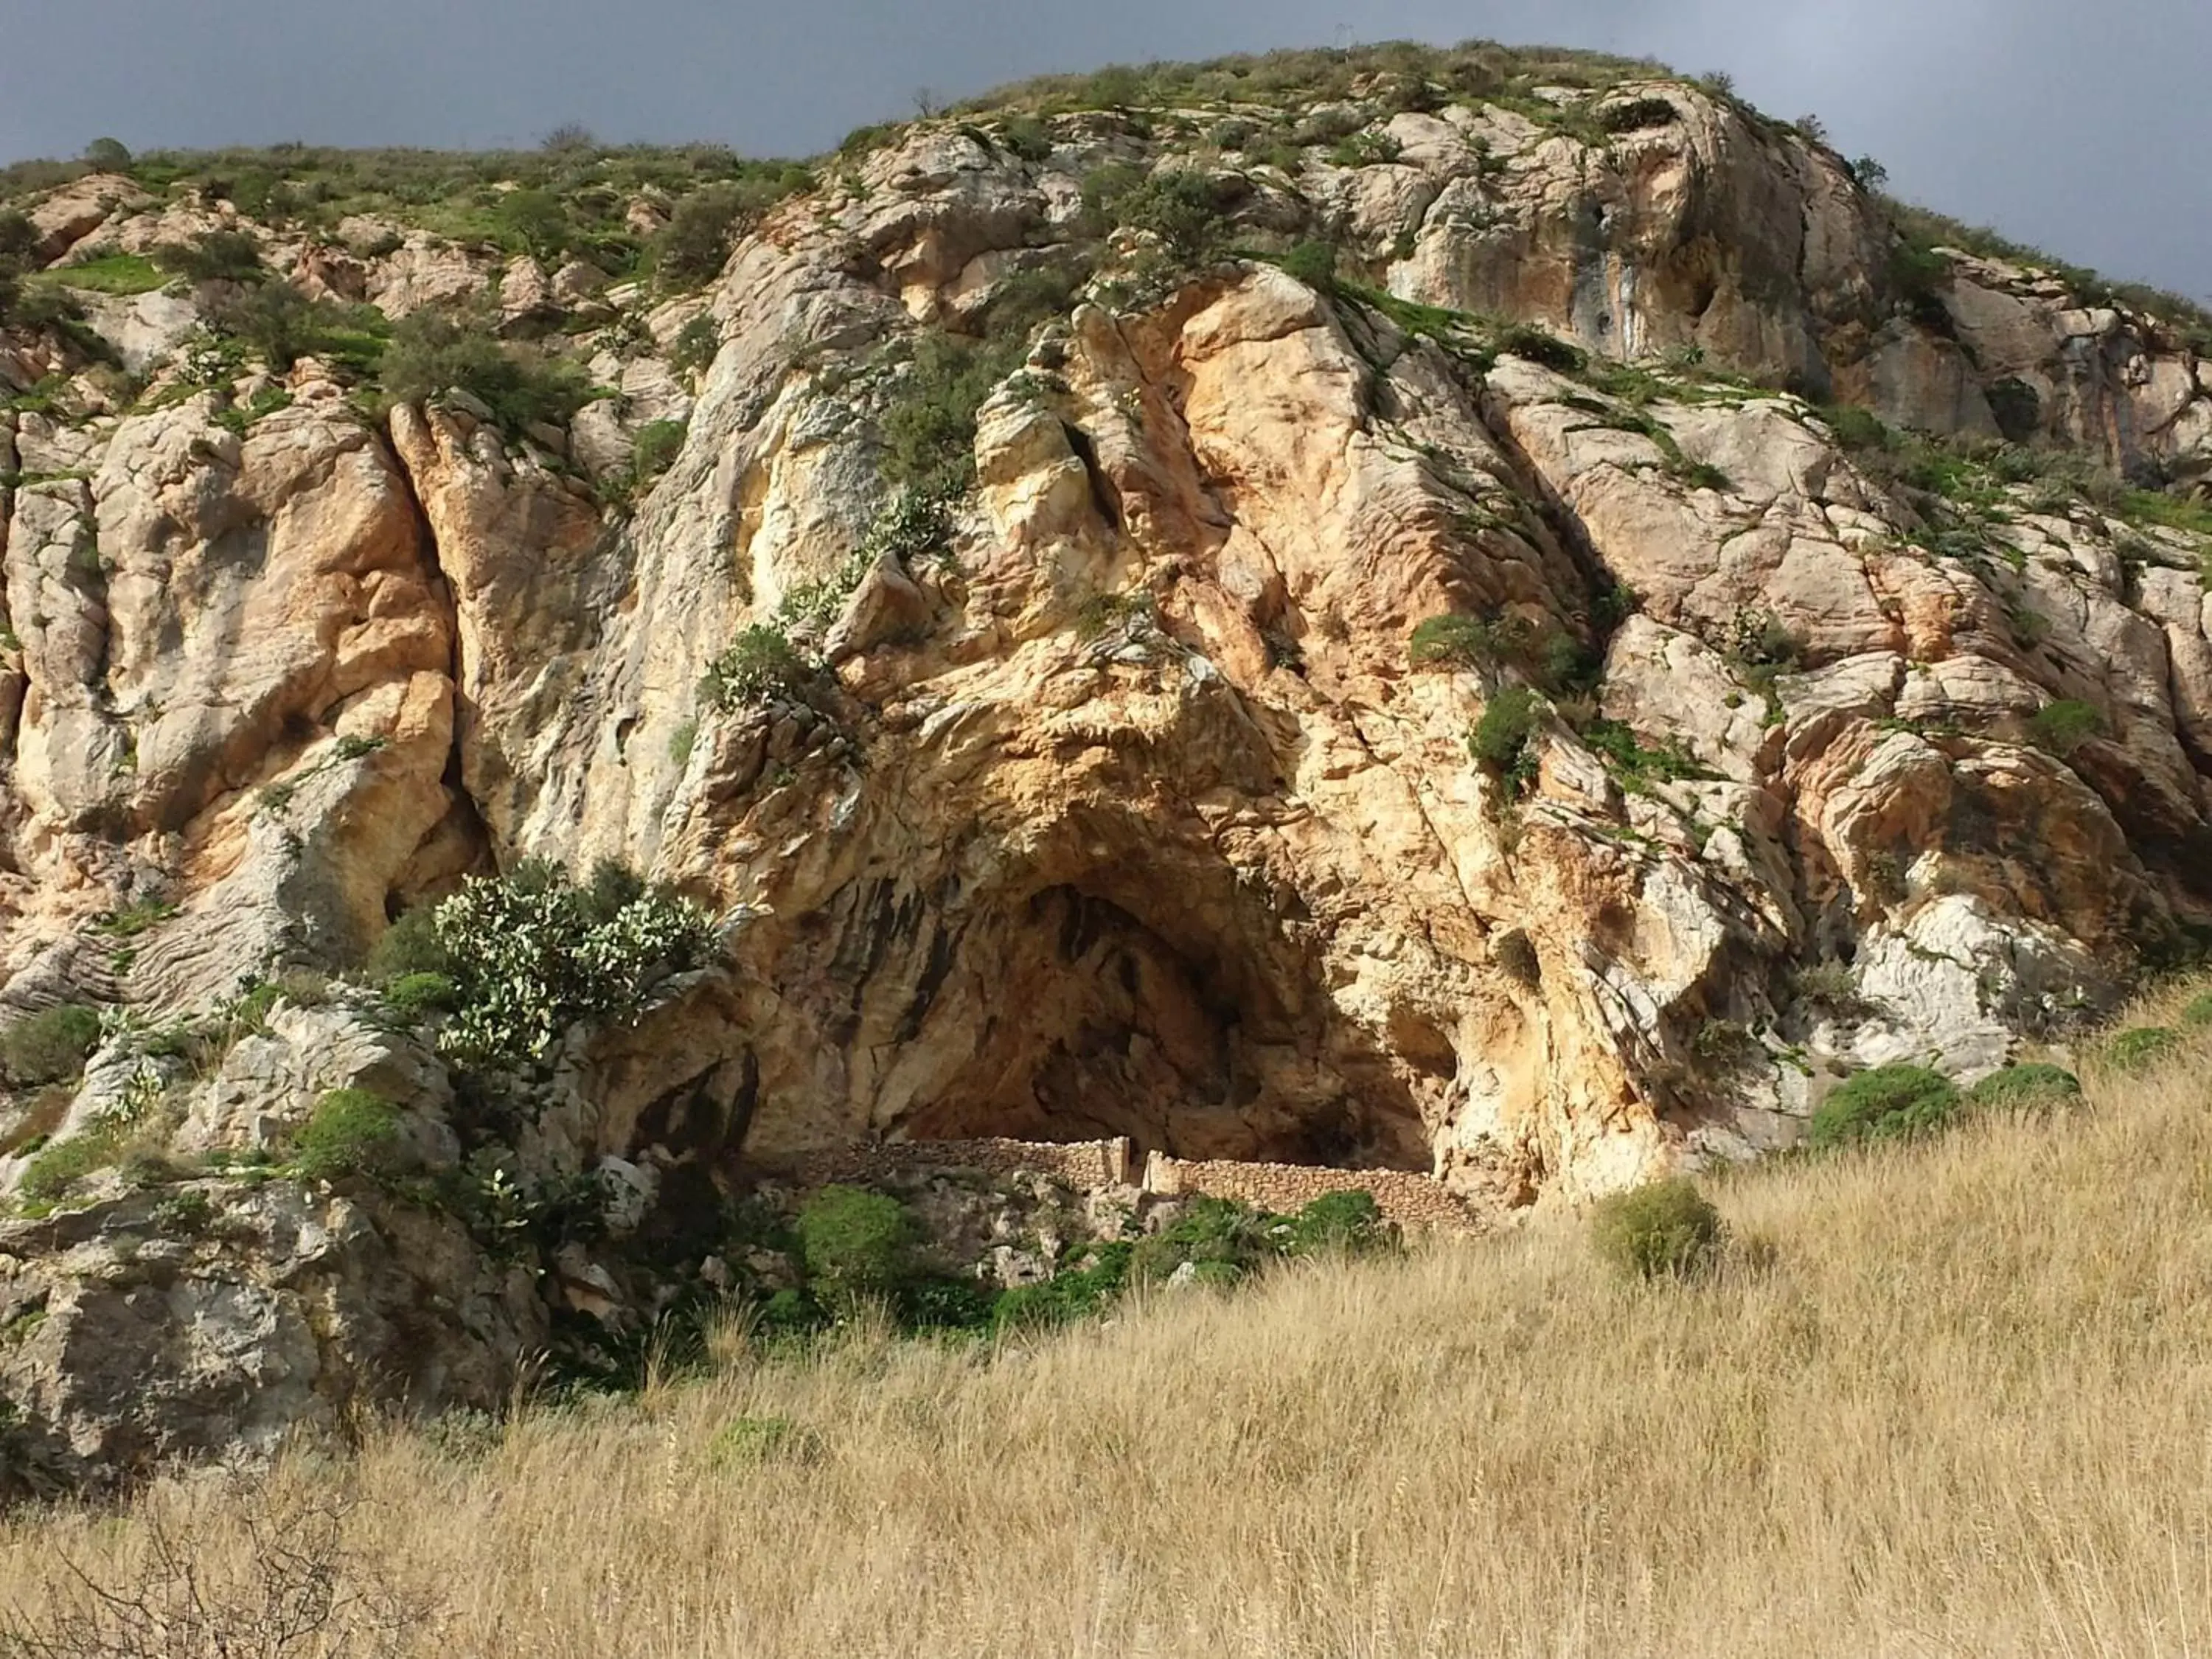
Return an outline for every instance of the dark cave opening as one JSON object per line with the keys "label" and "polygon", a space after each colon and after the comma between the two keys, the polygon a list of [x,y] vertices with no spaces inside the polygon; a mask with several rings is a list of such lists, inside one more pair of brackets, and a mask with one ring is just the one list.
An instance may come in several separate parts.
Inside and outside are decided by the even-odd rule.
{"label": "dark cave opening", "polygon": [[[1419,1100],[1372,1035],[1356,1028],[1327,997],[1310,946],[1290,939],[1277,920],[1249,902],[1162,904],[1159,892],[1134,896],[1164,921],[1146,921],[1125,898],[1073,884],[1040,889],[1012,907],[969,917],[950,951],[939,941],[919,957],[941,984],[925,1012],[903,1023],[925,1042],[967,1042],[967,1055],[899,1117],[897,1139],[940,1141],[988,1137],[1060,1142],[1127,1136],[1138,1158],[1154,1150],[1181,1158],[1427,1171],[1432,1157]],[[1425,1076],[1450,1062],[1425,1054]]]}

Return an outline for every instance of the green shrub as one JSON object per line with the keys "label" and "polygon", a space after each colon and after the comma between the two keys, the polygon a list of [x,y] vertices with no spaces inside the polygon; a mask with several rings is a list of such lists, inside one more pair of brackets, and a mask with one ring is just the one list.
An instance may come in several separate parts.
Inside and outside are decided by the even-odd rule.
{"label": "green shrub", "polygon": [[942,499],[963,495],[974,483],[976,421],[982,402],[1026,356],[1026,341],[1008,333],[981,343],[932,331],[915,341],[908,365],[893,385],[890,399],[878,422],[885,450],[881,468],[886,482],[928,497]]}
{"label": "green shrub", "polygon": [[1498,691],[1491,700],[1469,738],[1470,752],[1483,769],[1506,785],[1510,799],[1517,799],[1534,779],[1537,759],[1531,750],[1531,739],[1536,730],[1540,699],[1526,687],[1508,687]]}
{"label": "green shrub", "polygon": [[1365,1255],[1389,1249],[1395,1243],[1395,1236],[1372,1194],[1362,1189],[1324,1194],[1310,1201],[1290,1218],[1286,1252],[1292,1255]]}
{"label": "green shrub", "polygon": [[293,1165],[299,1176],[310,1180],[330,1180],[354,1175],[382,1176],[395,1172],[399,1148],[399,1111],[392,1103],[368,1091],[347,1087],[324,1093],[295,1139]]}
{"label": "green shrub", "polygon": [[1125,163],[1113,163],[1092,171],[1082,182],[1082,197],[1090,228],[1098,233],[1115,226],[1146,231],[1155,237],[1171,258],[1182,264],[1194,263],[1218,249],[1228,229],[1227,210],[1236,185],[1194,168],[1175,167],[1152,173]]}
{"label": "green shrub", "polygon": [[1802,969],[1791,975],[1790,988],[1796,996],[1813,1009],[1842,1020],[1857,1021],[1869,1018],[1874,1006],[1859,989],[1856,975],[1849,964],[1829,959]]}
{"label": "green shrub", "polygon": [[1066,264],[1032,265],[1008,275],[992,289],[986,321],[987,333],[1009,373],[1025,354],[1029,337],[1040,324],[1066,318],[1085,280],[1086,270]]}
{"label": "green shrub", "polygon": [[2132,1075],[2144,1073],[2177,1052],[2181,1043],[2178,1032],[2166,1027],[2144,1027],[2126,1030],[2113,1036],[2103,1046],[2099,1057],[2110,1069]]}
{"label": "green shrub", "polygon": [[567,208],[559,197],[544,189],[521,188],[503,194],[493,213],[506,235],[509,245],[547,264],[557,261],[574,244],[575,231]]}
{"label": "green shrub", "polygon": [[268,1017],[283,994],[282,987],[274,981],[260,981],[252,984],[231,1006],[228,1016],[234,1034],[266,1035]]}
{"label": "green shrub", "polygon": [[83,1005],[64,1005],[20,1019],[0,1036],[0,1071],[13,1087],[29,1087],[74,1080],[82,1076],[88,1060],[100,1036],[100,1018],[97,1009]]}
{"label": "green shrub", "polygon": [[1192,169],[1170,169],[1156,174],[1121,204],[1121,222],[1155,235],[1171,256],[1193,262],[1212,254],[1226,234],[1229,191],[1224,182]]}
{"label": "green shrub", "polygon": [[64,1140],[49,1143],[34,1156],[17,1182],[16,1197],[33,1204],[52,1204],[67,1194],[82,1179],[115,1163],[131,1133],[131,1124],[126,1117],[118,1115],[97,1121],[82,1133]]}
{"label": "green shrub", "polygon": [[1949,1120],[1959,1104],[1958,1092],[1949,1079],[1929,1069],[1907,1065],[1887,1065],[1853,1076],[1835,1088],[1815,1111],[1808,1127],[1808,1143],[1823,1149],[1854,1144],[1914,1138],[1937,1130]]}
{"label": "green shrub", "polygon": [[2179,1015],[2180,1023],[2185,1027],[2195,1029],[2212,1027],[2212,991],[2197,995],[2185,1006]]}
{"label": "green shrub", "polygon": [[18,270],[26,264],[42,240],[41,234],[29,216],[17,208],[0,209],[0,261]]}
{"label": "green shrub", "polygon": [[994,1326],[1004,1331],[1064,1324],[1104,1312],[1121,1297],[1128,1284],[1133,1245],[1115,1240],[1092,1248],[1080,1266],[1065,1269],[1048,1280],[1008,1290],[1000,1295],[991,1310]]}
{"label": "green shrub", "polygon": [[830,1322],[828,1315],[817,1301],[802,1291],[788,1288],[774,1292],[761,1306],[756,1327],[763,1335],[772,1340],[802,1337]]}
{"label": "green shrub", "polygon": [[365,969],[372,982],[386,985],[412,974],[448,975],[453,966],[451,954],[439,935],[434,906],[418,906],[392,922],[370,952]]}
{"label": "green shrub", "polygon": [[977,1330],[993,1324],[994,1293],[973,1279],[945,1274],[925,1274],[912,1279],[900,1287],[890,1305],[901,1328],[910,1332]]}
{"label": "green shrub", "polygon": [[2081,1096],[2081,1084],[2073,1073],[2056,1066],[2039,1062],[2010,1065],[1976,1083],[1963,1097],[1962,1106],[1972,1110],[1989,1109],[2022,1110],[2058,1105]]}
{"label": "green shrub", "polygon": [[374,369],[381,355],[383,324],[379,317],[364,319],[331,302],[311,301],[287,283],[271,282],[247,289],[210,307],[209,324],[219,333],[237,340],[280,373],[289,369],[301,356],[326,356],[365,373]]}
{"label": "green shrub", "polygon": [[153,1218],[157,1227],[166,1234],[179,1237],[197,1237],[207,1231],[215,1220],[215,1205],[207,1193],[195,1188],[189,1188],[166,1195],[154,1206]]}
{"label": "green shrub", "polygon": [[2036,746],[2057,757],[2064,758],[2104,731],[2104,720],[2095,707],[2081,700],[2063,699],[2047,703],[2028,720],[2028,737]]}
{"label": "green shrub", "polygon": [[1009,153],[1019,159],[1034,163],[1043,162],[1050,158],[1054,147],[1051,131],[1042,121],[1032,116],[1017,115],[1007,119],[1000,130],[1000,142]]}
{"label": "green shrub", "polygon": [[190,243],[163,246],[154,250],[152,259],[163,270],[193,282],[261,283],[270,275],[263,263],[258,240],[249,232],[225,229],[206,232]]}
{"label": "green shrub", "polygon": [[179,905],[157,896],[147,896],[135,900],[116,910],[106,914],[92,924],[94,930],[114,939],[133,939],[179,914]]}
{"label": "green shrub", "polygon": [[1769,611],[1747,607],[1733,614],[1723,642],[1723,656],[1741,669],[1785,670],[1795,667],[1801,659],[1803,645],[1786,624]]}
{"label": "green shrub", "polygon": [[1601,1258],[1623,1274],[1643,1280],[1692,1278],[1711,1267],[1725,1241],[1725,1226],[1717,1209],[1688,1179],[1673,1178],[1654,1182],[1601,1200],[1592,1209],[1589,1224],[1592,1244]]}
{"label": "green shrub", "polygon": [[1115,64],[1091,73],[1078,98],[1084,106],[1104,109],[1122,109],[1148,102],[1150,89],[1144,73],[1133,66]]}
{"label": "green shrub", "polygon": [[129,149],[119,141],[111,137],[102,137],[94,140],[83,151],[83,161],[94,169],[100,172],[118,173],[131,167],[133,157]]}
{"label": "green shrub", "polygon": [[1620,721],[1600,719],[1590,721],[1579,731],[1583,741],[1597,755],[1611,774],[1630,789],[1644,788],[1655,782],[1702,780],[1716,775],[1692,756],[1677,740],[1661,739],[1656,747],[1645,747],[1631,727]]}
{"label": "green shrub", "polygon": [[1331,294],[1336,290],[1338,249],[1334,241],[1308,240],[1294,246],[1277,261],[1280,269],[1293,278],[1320,293]]}
{"label": "green shrub", "polygon": [[431,1012],[448,1011],[457,1006],[459,991],[450,975],[436,972],[416,972],[399,975],[384,988],[385,1000],[394,1012],[409,1021],[418,1021]]}
{"label": "green shrub", "polygon": [[1125,592],[1093,594],[1078,606],[1073,631],[1079,641],[1095,641],[1116,630],[1140,629],[1157,620],[1157,600],[1148,590],[1139,589]]}
{"label": "green shrub", "polygon": [[913,1215],[893,1197],[848,1186],[831,1185],[811,1195],[801,1207],[794,1226],[810,1288],[833,1303],[848,1304],[861,1297],[890,1296],[920,1273],[920,1231]]}
{"label": "green shrub", "polygon": [[212,417],[216,423],[243,438],[260,421],[292,405],[294,399],[291,393],[281,387],[264,387],[243,404],[234,402],[216,411]]}
{"label": "green shrub", "polygon": [[639,429],[633,441],[632,475],[640,483],[649,482],[665,473],[681,451],[687,433],[686,422],[675,420],[664,420],[647,423]]}
{"label": "green shrub", "polygon": [[641,877],[617,860],[604,857],[594,863],[583,890],[586,910],[594,923],[610,922],[649,895],[649,886]]}
{"label": "green shrub", "polygon": [[1415,627],[1408,645],[1408,663],[1416,667],[1443,666],[1460,669],[1479,669],[1494,663],[1505,644],[1500,623],[1474,617],[1452,614],[1428,617]]}
{"label": "green shrub", "polygon": [[395,325],[378,371],[386,398],[396,404],[421,404],[453,391],[465,392],[489,408],[497,423],[512,435],[535,423],[565,424],[594,394],[580,366],[520,345],[503,343],[489,334],[432,311],[412,313]]}
{"label": "green shrub", "polygon": [[1646,96],[1612,104],[1598,110],[1595,118],[1597,127],[1608,135],[1620,135],[1674,125],[1680,118],[1675,106],[1668,100],[1656,96]]}
{"label": "green shrub", "polygon": [[800,653],[781,628],[770,623],[753,623],[741,630],[730,647],[711,661],[700,689],[702,699],[725,712],[760,706],[773,699],[803,700],[818,678],[819,667]]}
{"label": "green shrub", "polygon": [[696,717],[679,723],[670,733],[666,750],[670,762],[679,769],[687,767],[695,749],[699,728]]}
{"label": "green shrub", "polygon": [[677,204],[654,247],[655,269],[665,285],[696,286],[714,280],[726,259],[741,213],[741,204],[734,185],[715,185],[695,192]]}
{"label": "green shrub", "polygon": [[1828,426],[1838,447],[1850,453],[1877,452],[1892,447],[1895,437],[1887,426],[1873,412],[1854,405],[1824,406],[1819,412],[1823,422]]}
{"label": "green shrub", "polygon": [[1281,1220],[1236,1200],[1203,1196],[1191,1199],[1170,1224],[1136,1243],[1129,1263],[1131,1280],[1140,1283],[1164,1280],[1187,1263],[1215,1283],[1239,1279],[1280,1251],[1281,1243],[1273,1231]]}
{"label": "green shrub", "polygon": [[804,167],[787,166],[759,170],[735,181],[714,184],[690,193],[678,203],[653,247],[654,269],[665,287],[698,287],[718,277],[737,236],[754,225],[772,208],[792,195],[812,186],[813,178]]}

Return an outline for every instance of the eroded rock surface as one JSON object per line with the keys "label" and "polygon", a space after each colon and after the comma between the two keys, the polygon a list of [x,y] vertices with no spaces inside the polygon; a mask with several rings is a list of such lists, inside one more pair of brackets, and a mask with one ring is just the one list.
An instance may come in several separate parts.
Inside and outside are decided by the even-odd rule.
{"label": "eroded rock surface", "polygon": [[[2212,642],[2199,519],[2077,469],[2189,480],[2212,463],[2212,384],[2186,322],[2079,295],[2052,273],[1960,252],[1918,292],[1899,292],[1887,212],[1832,153],[1693,86],[1662,80],[1510,101],[1370,97],[1319,112],[1295,168],[1221,141],[1221,113],[1060,116],[1018,146],[996,119],[910,128],[765,216],[704,292],[659,303],[591,265],[490,258],[394,224],[348,222],[342,246],[255,231],[303,291],[403,313],[497,295],[504,332],[562,337],[610,388],[566,428],[518,428],[465,394],[365,418],[330,364],[182,383],[177,294],[102,316],[161,394],[0,416],[2,1007],[97,1002],[150,1024],[216,1012],[256,976],[354,971],[393,916],[525,858],[622,862],[732,919],[725,961],[665,985],[637,1022],[573,1035],[501,1118],[360,996],[328,1015],[289,1004],[195,1079],[155,1069],[170,1155],[281,1152],[323,1093],[364,1087],[403,1109],[411,1170],[556,1186],[589,1178],[645,1234],[741,1185],[747,1167],[874,1139],[1125,1137],[1164,1156],[1416,1170],[1490,1206],[1606,1192],[1669,1165],[1778,1147],[1850,1069],[1910,1059],[1972,1077],[2073,1032],[2212,923]],[[209,1176],[204,1231],[149,1239],[161,1197],[102,1178],[0,1239],[25,1340],[8,1359],[64,1472],[325,1421],[356,1392],[432,1405],[494,1399],[551,1309],[633,1321],[660,1292],[578,1243],[507,1265],[450,1213],[347,1188]],[[996,368],[942,500],[894,485],[945,339]],[[154,244],[162,216],[204,210],[87,178],[37,205],[48,258]],[[5,1173],[22,1179],[32,1139],[94,1130],[140,1076],[128,1033],[104,1046],[81,1091],[19,1099]],[[1194,246],[1097,216],[1106,167],[1124,191],[1195,171],[1218,233]],[[761,696],[716,702],[708,669],[750,627],[780,633],[806,672]],[[1527,688],[1537,692],[1510,763],[1479,764],[1468,739]],[[11,334],[0,370],[25,387],[67,362],[65,343]],[[1336,275],[1248,257],[1331,235]],[[1467,623],[1455,650],[1409,650],[1424,622]],[[128,1376],[188,1377],[132,1418]]]}

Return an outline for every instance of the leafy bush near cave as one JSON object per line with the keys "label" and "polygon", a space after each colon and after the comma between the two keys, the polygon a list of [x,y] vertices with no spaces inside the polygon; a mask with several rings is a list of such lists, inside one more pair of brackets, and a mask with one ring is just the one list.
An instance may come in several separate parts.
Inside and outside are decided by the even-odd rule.
{"label": "leafy bush near cave", "polygon": [[1592,1209],[1589,1224],[1592,1243],[1600,1256],[1624,1275],[1643,1280],[1691,1278],[1709,1269],[1717,1260],[1727,1233],[1718,1211],[1688,1179],[1675,1178],[1653,1182],[1601,1200]]}
{"label": "leafy bush near cave", "polygon": [[599,883],[580,888],[557,864],[532,860],[503,877],[474,882],[435,907],[435,935],[447,954],[453,1013],[440,1033],[441,1049],[467,1065],[513,1064],[543,1058],[571,1026],[632,1018],[653,987],[670,975],[702,966],[714,952],[714,923],[708,913],[665,888],[638,885],[629,897],[620,896],[629,884]]}
{"label": "leafy bush near cave", "polygon": [[1190,167],[1170,167],[1150,173],[1123,162],[1096,168],[1082,182],[1082,198],[1090,228],[1099,234],[1116,226],[1152,234],[1169,257],[1180,263],[1194,263],[1209,256],[1221,246],[1229,228],[1229,210],[1237,184]]}
{"label": "leafy bush near cave", "polygon": [[810,1288],[831,1305],[851,1304],[864,1297],[888,1297],[920,1273],[921,1237],[915,1218],[896,1198],[846,1185],[831,1185],[811,1195],[800,1209],[794,1227]]}
{"label": "leafy bush near cave", "polygon": [[1907,1065],[1887,1065],[1852,1076],[1837,1087],[1814,1112],[1808,1127],[1808,1144],[1820,1150],[1861,1143],[1911,1139],[1932,1133],[1948,1122],[1959,1106],[1959,1092],[1948,1079],[1928,1068]]}
{"label": "leafy bush near cave", "polygon": [[769,1336],[799,1337],[872,1304],[907,1331],[1015,1331],[1060,1325],[1106,1312],[1134,1285],[1175,1280],[1224,1285],[1237,1283],[1274,1261],[1297,1257],[1376,1255],[1399,1248],[1399,1234],[1364,1190],[1326,1194],[1285,1216],[1234,1200],[1200,1196],[1186,1201],[1166,1225],[1141,1238],[1102,1240],[1076,1249],[1063,1269],[1048,1279],[1003,1291],[949,1272],[932,1257],[914,1212],[890,1194],[839,1184],[822,1188],[803,1204],[792,1227],[793,1255],[805,1279],[805,1288],[780,1291],[761,1306],[758,1327]]}

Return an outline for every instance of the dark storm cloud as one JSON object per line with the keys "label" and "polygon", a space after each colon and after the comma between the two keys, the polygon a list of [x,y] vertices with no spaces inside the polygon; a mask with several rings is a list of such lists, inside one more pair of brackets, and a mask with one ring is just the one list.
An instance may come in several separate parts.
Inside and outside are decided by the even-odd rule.
{"label": "dark storm cloud", "polygon": [[566,120],[617,139],[719,139],[753,153],[802,153],[826,147],[854,125],[910,112],[919,88],[957,95],[1033,72],[1284,46],[1480,36],[1654,56],[1690,73],[1727,69],[1745,94],[1778,115],[1821,114],[1839,148],[1884,160],[1899,191],[2081,262],[2202,295],[2212,294],[2211,3],[2190,0],[991,0],[954,7],[884,0],[0,0],[0,157],[73,153],[102,133],[141,148],[303,140],[341,144],[525,145]]}

